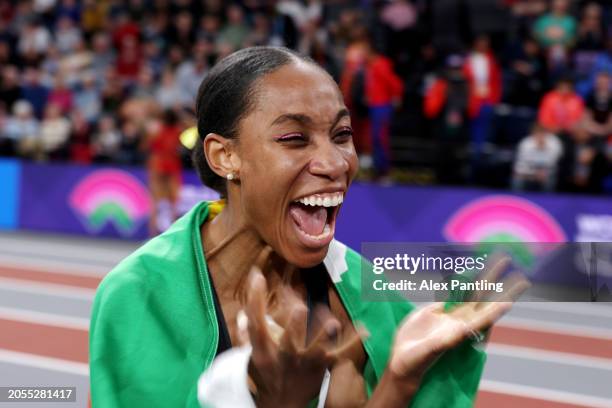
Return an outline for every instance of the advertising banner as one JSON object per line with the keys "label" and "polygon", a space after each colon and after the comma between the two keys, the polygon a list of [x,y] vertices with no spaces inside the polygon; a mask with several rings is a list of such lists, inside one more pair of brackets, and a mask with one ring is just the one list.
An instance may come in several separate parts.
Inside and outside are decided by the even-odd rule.
{"label": "advertising banner", "polygon": [[[20,227],[26,229],[133,239],[147,239],[149,216],[153,210],[153,204],[146,183],[146,173],[144,169],[114,167],[24,163],[22,172],[21,203],[19,222]],[[185,184],[180,194],[179,209],[183,213],[199,200],[216,198],[216,193],[201,185],[194,173],[185,173]]]}
{"label": "advertising banner", "polygon": [[13,229],[17,227],[18,221],[19,199],[19,191],[20,173],[21,167],[19,161],[2,159],[0,162],[0,229]]}
{"label": "advertising banner", "polygon": [[541,242],[612,242],[612,197],[606,197],[537,193],[523,194],[475,189],[416,187],[387,187],[363,184],[358,184],[351,187],[343,204],[337,227],[337,238],[356,250],[360,250],[362,242]]}

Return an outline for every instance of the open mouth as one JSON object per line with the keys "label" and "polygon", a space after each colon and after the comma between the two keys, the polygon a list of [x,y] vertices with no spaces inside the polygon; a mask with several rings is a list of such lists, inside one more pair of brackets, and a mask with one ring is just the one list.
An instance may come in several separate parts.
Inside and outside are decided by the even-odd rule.
{"label": "open mouth", "polygon": [[294,201],[290,204],[289,213],[292,219],[300,240],[304,245],[313,248],[318,248],[329,244],[333,238],[335,229],[335,221],[339,208],[343,201],[343,192],[335,192],[331,193],[315,194],[303,197]]}

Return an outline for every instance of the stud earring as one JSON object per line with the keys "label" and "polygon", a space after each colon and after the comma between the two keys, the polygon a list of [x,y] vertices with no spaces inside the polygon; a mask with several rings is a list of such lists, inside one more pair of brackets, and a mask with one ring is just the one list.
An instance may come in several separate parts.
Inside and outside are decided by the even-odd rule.
{"label": "stud earring", "polygon": [[232,181],[235,177],[233,173],[230,173],[226,175],[226,177],[228,181]]}

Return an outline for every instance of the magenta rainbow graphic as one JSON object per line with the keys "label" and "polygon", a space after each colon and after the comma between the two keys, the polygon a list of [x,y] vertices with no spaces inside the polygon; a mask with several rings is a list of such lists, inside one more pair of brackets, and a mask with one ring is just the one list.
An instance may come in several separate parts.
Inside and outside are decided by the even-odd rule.
{"label": "magenta rainbow graphic", "polygon": [[151,201],[145,185],[137,178],[125,171],[114,169],[105,169],[92,172],[82,179],[75,187],[69,197],[69,205],[76,212],[86,228],[93,232],[99,232],[106,224],[112,224],[121,235],[128,236],[134,233],[147,218],[151,210]]}
{"label": "magenta rainbow graphic", "polygon": [[558,223],[546,210],[530,201],[519,197],[508,195],[493,195],[474,200],[463,206],[451,216],[443,231],[444,235],[449,241],[460,242],[536,242],[555,243],[568,241],[566,235]]}

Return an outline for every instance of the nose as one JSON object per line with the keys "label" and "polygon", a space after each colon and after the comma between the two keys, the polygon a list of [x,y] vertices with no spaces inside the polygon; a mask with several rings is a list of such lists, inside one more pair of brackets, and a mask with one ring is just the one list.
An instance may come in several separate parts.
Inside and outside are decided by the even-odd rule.
{"label": "nose", "polygon": [[340,147],[332,141],[327,138],[327,140],[318,144],[316,149],[312,152],[314,153],[309,166],[309,170],[311,174],[328,178],[331,180],[336,180],[346,174],[349,169],[349,164],[348,159],[342,151]]}

